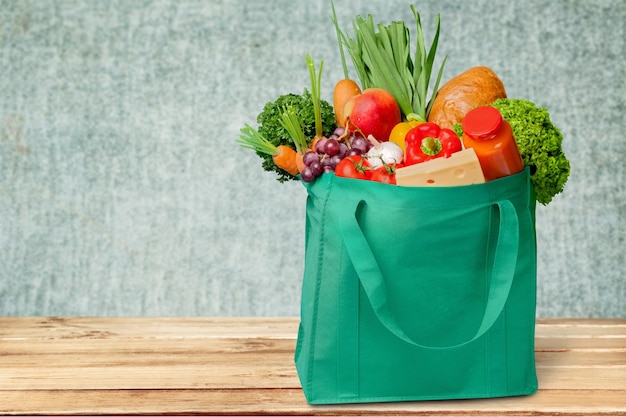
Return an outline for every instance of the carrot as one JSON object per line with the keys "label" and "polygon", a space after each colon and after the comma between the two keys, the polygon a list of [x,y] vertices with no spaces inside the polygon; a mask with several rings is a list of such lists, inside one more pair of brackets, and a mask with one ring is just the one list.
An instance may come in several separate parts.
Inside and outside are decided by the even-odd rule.
{"label": "carrot", "polygon": [[300,173],[296,165],[296,151],[291,147],[284,145],[275,146],[258,132],[257,130],[246,124],[245,127],[240,130],[242,134],[237,141],[243,148],[250,149],[263,154],[271,155],[272,159],[276,166],[294,176]]}
{"label": "carrot", "polygon": [[303,161],[304,153],[299,153],[297,152],[295,156],[295,164],[299,173],[301,173],[304,169],[306,167]]}
{"label": "carrot", "polygon": [[355,97],[361,94],[361,90],[357,83],[350,79],[346,78],[338,81],[335,86],[333,97],[333,104],[337,126],[345,126],[346,122],[346,104]]}
{"label": "carrot", "polygon": [[[295,176],[295,175],[299,174],[300,170],[297,162],[299,154],[292,148],[288,146],[284,145],[279,145],[277,148],[278,153],[273,155],[272,158],[275,164],[280,168],[284,170],[290,174]],[[299,160],[302,160],[301,156]]]}

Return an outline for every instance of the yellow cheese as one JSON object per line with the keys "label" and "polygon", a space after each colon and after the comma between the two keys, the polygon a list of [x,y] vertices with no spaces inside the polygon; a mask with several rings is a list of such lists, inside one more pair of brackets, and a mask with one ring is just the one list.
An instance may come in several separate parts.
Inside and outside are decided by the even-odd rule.
{"label": "yellow cheese", "polygon": [[453,154],[448,158],[442,157],[397,169],[396,174],[396,182],[398,186],[453,186],[484,183],[485,179],[479,161],[473,148],[468,148]]}

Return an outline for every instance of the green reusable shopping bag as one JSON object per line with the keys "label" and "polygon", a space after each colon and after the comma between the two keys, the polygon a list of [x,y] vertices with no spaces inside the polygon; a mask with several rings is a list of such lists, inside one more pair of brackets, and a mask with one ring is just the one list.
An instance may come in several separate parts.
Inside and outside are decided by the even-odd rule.
{"label": "green reusable shopping bag", "polygon": [[318,404],[496,397],[532,394],[537,388],[534,355],[536,275],[535,198],[528,169],[520,173],[483,184],[453,187],[401,187],[325,174],[311,184],[307,184],[305,267],[302,287],[301,318],[295,357],[297,371],[308,403]]}

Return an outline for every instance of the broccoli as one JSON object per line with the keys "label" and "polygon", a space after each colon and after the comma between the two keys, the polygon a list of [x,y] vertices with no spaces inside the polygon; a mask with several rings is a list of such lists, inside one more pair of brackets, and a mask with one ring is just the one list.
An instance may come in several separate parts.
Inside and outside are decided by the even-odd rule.
{"label": "broccoli", "polygon": [[[312,97],[309,91],[305,89],[302,95],[292,94],[285,94],[280,96],[272,102],[267,102],[257,119],[258,124],[259,122],[258,132],[275,146],[284,145],[294,146],[290,135],[281,124],[283,109],[287,107],[292,108],[301,119],[303,124],[304,133],[309,143],[315,135],[315,119],[313,102]],[[326,101],[320,100],[322,123],[324,136],[329,136],[335,129],[335,118],[333,107]],[[297,178],[274,165],[271,155],[256,152],[263,159],[262,166],[266,171],[275,172],[279,175],[277,179],[280,183]]]}
{"label": "broccoli", "polygon": [[[537,201],[546,206],[556,194],[562,192],[570,173],[570,164],[561,147],[563,136],[559,129],[551,122],[548,111],[527,100],[521,99],[501,98],[490,105],[499,110],[505,120],[510,123],[521,155],[525,165],[530,167],[531,181],[534,187]],[[461,124],[457,124],[453,128],[457,134],[462,135],[462,129]]]}

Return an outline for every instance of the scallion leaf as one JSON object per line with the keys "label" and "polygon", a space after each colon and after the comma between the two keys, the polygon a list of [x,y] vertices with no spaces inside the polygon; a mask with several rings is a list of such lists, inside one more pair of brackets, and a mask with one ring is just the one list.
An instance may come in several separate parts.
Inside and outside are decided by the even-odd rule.
{"label": "scallion leaf", "polygon": [[417,37],[413,58],[410,54],[411,42],[409,31],[404,22],[395,21],[388,25],[380,24],[376,25],[371,14],[364,18],[357,16],[353,22],[354,38],[346,32],[341,31],[335,17],[334,22],[339,38],[348,51],[363,89],[374,87],[385,89],[394,96],[404,116],[426,120],[432,104],[432,100],[438,88],[446,59],[441,64],[431,96],[427,97],[440,31],[440,16],[436,15],[436,28],[431,47],[427,49],[422,28],[421,17],[415,8],[411,6],[415,20]]}

